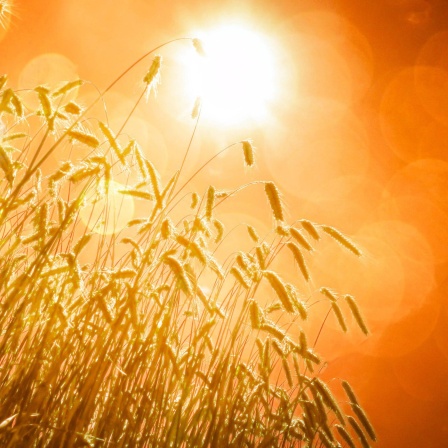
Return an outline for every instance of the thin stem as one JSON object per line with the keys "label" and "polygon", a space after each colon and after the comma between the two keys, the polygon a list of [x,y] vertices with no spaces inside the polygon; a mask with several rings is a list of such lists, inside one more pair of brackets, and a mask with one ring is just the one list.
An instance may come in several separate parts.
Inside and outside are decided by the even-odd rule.
{"label": "thin stem", "polygon": [[74,128],[80,121],[103,97],[110,90],[133,68],[143,60],[156,51],[174,42],[185,40],[193,40],[189,37],[180,37],[182,38],[177,38],[164,43],[154,48],[143,55],[132,64],[111,83],[100,95],[97,99],[93,101],[71,125],[67,130],[48,150],[36,165],[34,168],[28,169],[24,176],[11,194],[10,198],[10,204],[16,198],[24,184],[28,181],[39,168],[48,158],[67,136],[68,132],[74,129]]}

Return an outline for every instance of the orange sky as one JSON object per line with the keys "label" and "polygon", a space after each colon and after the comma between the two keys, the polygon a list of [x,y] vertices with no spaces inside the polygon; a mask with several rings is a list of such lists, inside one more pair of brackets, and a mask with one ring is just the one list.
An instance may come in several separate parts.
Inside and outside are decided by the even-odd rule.
{"label": "orange sky", "polygon": [[[195,36],[196,31],[234,20],[251,24],[279,44],[278,81],[282,87],[281,101],[272,101],[269,122],[241,123],[227,128],[201,126],[186,168],[192,170],[202,160],[234,141],[252,138],[259,154],[256,172],[246,172],[236,154],[220,159],[205,172],[201,182],[212,182],[220,189],[256,179],[273,179],[282,189],[290,222],[303,218],[335,226],[355,240],[366,254],[360,261],[351,257],[330,241],[321,242],[315,258],[308,260],[316,282],[356,296],[373,334],[366,340],[354,327],[349,336],[341,336],[334,322],[328,322],[316,347],[330,361],[324,377],[341,377],[351,381],[377,430],[380,447],[448,447],[448,304],[447,299],[448,227],[448,3],[443,0],[418,0],[248,1],[48,0],[15,0],[15,14],[7,31],[0,32],[0,73],[9,73],[11,84],[17,88],[32,87],[43,78],[54,82],[80,76],[102,89],[136,59],[155,45],[180,36]],[[166,63],[157,97],[139,109],[127,129],[151,149],[151,158],[164,176],[178,165],[191,131],[190,102],[182,94],[182,66],[178,55],[191,49],[180,43],[161,52]],[[138,80],[148,65],[129,75],[108,98],[112,123],[120,121],[132,107],[131,94],[136,96]],[[222,214],[269,224],[269,216],[263,195],[250,190]]]}

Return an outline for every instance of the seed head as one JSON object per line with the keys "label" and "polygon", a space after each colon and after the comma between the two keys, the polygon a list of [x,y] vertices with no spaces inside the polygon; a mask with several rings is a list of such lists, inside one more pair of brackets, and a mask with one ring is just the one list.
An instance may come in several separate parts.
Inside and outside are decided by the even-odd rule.
{"label": "seed head", "polygon": [[273,182],[265,182],[265,192],[268,198],[271,209],[275,219],[279,221],[284,221],[283,213],[282,204],[281,204],[279,191]]}
{"label": "seed head", "polygon": [[252,143],[248,140],[242,141],[242,142],[244,157],[244,161],[246,166],[251,167],[254,165],[254,149]]}
{"label": "seed head", "polygon": [[364,334],[366,335],[370,332],[369,331],[364,320],[362,316],[355,300],[352,296],[346,294],[345,298],[349,306],[350,310],[358,325]]}
{"label": "seed head", "polygon": [[193,45],[196,51],[200,56],[204,57],[206,56],[206,52],[205,51],[201,40],[197,38],[192,39]]}
{"label": "seed head", "polygon": [[147,94],[149,95],[150,91],[156,87],[159,82],[160,78],[160,71],[162,59],[161,55],[156,55],[153,60],[149,70],[145,76],[143,80],[147,86]]}
{"label": "seed head", "polygon": [[321,227],[323,231],[329,235],[343,246],[349,250],[353,253],[358,256],[362,256],[362,253],[358,247],[357,247],[347,238],[336,229],[332,227],[324,225],[321,226]]}
{"label": "seed head", "polygon": [[205,218],[209,221],[212,217],[212,212],[214,207],[215,195],[215,189],[213,186],[209,186],[207,193],[207,197],[205,214]]}
{"label": "seed head", "polygon": [[314,240],[318,241],[320,238],[320,237],[314,224],[307,220],[303,219],[301,220],[301,224],[304,229]]}
{"label": "seed head", "polygon": [[199,115],[199,112],[201,108],[201,97],[197,97],[195,101],[191,115],[192,119],[196,119]]}

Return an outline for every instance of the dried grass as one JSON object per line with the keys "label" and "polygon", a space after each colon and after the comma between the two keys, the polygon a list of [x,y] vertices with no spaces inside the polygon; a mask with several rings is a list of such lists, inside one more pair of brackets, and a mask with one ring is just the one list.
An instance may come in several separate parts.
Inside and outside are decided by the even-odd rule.
{"label": "dried grass", "polygon": [[[373,428],[345,382],[355,418],[345,416],[329,388],[312,369],[322,361],[302,331],[297,342],[288,330],[298,317],[305,319],[310,308],[296,286],[285,282],[271,266],[286,246],[291,250],[305,281],[311,279],[301,251],[313,249],[299,230],[285,225],[280,193],[272,182],[252,183],[264,186],[275,224],[269,244],[252,226],[247,227],[253,250],[230,255],[223,264],[213,255],[218,243],[226,249],[227,232],[219,218],[219,204],[236,194],[222,194],[211,187],[206,191],[184,195],[185,200],[173,201],[183,187],[177,188],[178,170],[167,180],[161,177],[135,141],[115,133],[107,125],[87,115],[90,107],[83,109],[65,97],[73,89],[84,89],[82,80],[73,81],[52,92],[43,85],[33,89],[40,105],[36,111],[24,107],[19,93],[7,87],[7,76],[0,77],[0,118],[6,130],[0,141],[0,306],[0,446],[133,447],[279,446],[288,447],[356,445],[343,423],[348,420],[362,445],[367,444],[361,425],[372,439],[376,438]],[[137,185],[124,185],[118,195],[144,202],[148,215],[132,219],[120,233],[104,234],[95,230],[95,223],[104,229],[114,218],[105,200],[111,182],[124,170],[134,173],[142,181]],[[41,174],[40,168],[55,148],[83,144],[94,152],[82,160],[66,160],[52,173]],[[156,55],[144,79],[146,92],[156,87],[161,70],[161,57]],[[265,278],[279,299],[263,306],[259,290]],[[355,246],[333,228],[319,227],[355,254]],[[325,288],[320,291],[329,298],[343,331],[343,316],[334,294]],[[345,296],[350,309],[363,332],[367,329],[352,296]],[[92,225],[89,232],[80,217],[88,209],[101,212]],[[242,141],[246,167],[254,164],[253,145],[247,140]],[[314,240],[319,240],[318,226],[302,219],[302,228]],[[31,126],[36,116],[43,125],[44,133]],[[200,54],[205,55],[200,41],[194,38],[193,45]],[[49,134],[57,137],[50,148],[44,145]],[[274,313],[290,325],[271,320]],[[116,253],[119,242],[124,251],[119,257]],[[280,221],[284,232],[274,232]],[[185,214],[180,221],[176,217],[179,211]]]}

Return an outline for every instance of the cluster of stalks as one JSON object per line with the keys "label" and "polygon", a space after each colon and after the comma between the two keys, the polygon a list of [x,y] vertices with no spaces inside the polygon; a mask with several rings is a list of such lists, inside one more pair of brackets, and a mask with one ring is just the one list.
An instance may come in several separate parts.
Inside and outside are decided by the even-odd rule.
{"label": "cluster of stalks", "polygon": [[[368,332],[354,299],[322,286],[306,297],[301,289],[311,278],[306,262],[320,238],[329,237],[357,256],[362,255],[355,245],[334,228],[300,220],[289,226],[284,220],[283,207],[278,190],[272,182],[259,181],[255,187],[263,188],[275,222],[271,233],[260,236],[255,228],[247,225],[247,237],[254,247],[248,252],[229,253],[225,260],[218,260],[214,253],[230,239],[218,215],[221,202],[234,199],[236,192],[220,191],[211,186],[203,192],[187,192],[194,174],[181,186],[178,182],[184,165],[164,182],[137,142],[88,115],[91,108],[84,108],[72,99],[74,90],[83,89],[83,80],[68,82],[53,90],[42,84],[25,93],[12,90],[5,75],[0,78],[0,446],[5,447],[274,447],[367,447],[376,435],[348,382],[341,382],[347,398],[342,406],[320,376],[322,360],[309,343],[305,331],[292,334],[310,314],[310,300],[318,295],[335,315],[343,331],[348,330],[342,309],[349,310],[363,332]],[[109,208],[111,196],[143,203],[149,214],[129,221],[124,230],[109,231],[116,217]],[[298,263],[297,284],[287,283],[271,264],[281,253]],[[88,156],[63,160],[54,172],[45,173],[46,162],[57,149],[88,149]],[[161,69],[161,57],[156,55],[144,79],[146,92],[154,86]],[[252,143],[246,140],[230,146],[241,151],[248,168],[255,163]],[[34,110],[24,104],[23,95],[34,95],[37,106]],[[272,301],[260,300],[260,288],[270,289]],[[127,179],[118,190],[116,179]],[[193,40],[194,47],[201,50],[200,41]]]}

